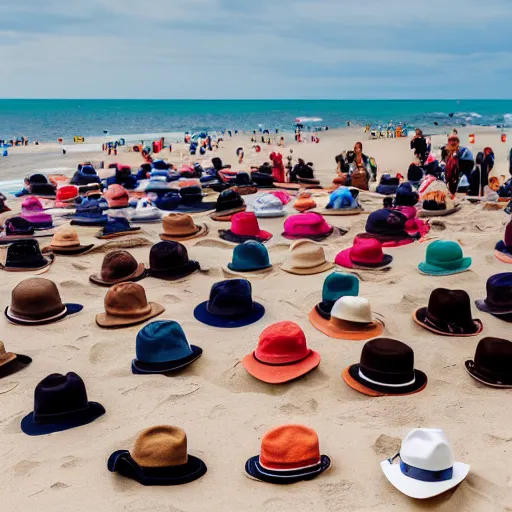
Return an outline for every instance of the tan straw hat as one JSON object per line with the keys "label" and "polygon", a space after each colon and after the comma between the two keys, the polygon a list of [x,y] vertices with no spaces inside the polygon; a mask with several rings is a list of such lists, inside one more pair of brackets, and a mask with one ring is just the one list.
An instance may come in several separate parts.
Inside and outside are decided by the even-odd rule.
{"label": "tan straw hat", "polygon": [[324,249],[322,245],[310,240],[298,240],[291,245],[289,251],[289,255],[286,261],[282,264],[281,268],[286,272],[299,275],[308,275],[317,274],[331,269],[336,265],[326,260]]}

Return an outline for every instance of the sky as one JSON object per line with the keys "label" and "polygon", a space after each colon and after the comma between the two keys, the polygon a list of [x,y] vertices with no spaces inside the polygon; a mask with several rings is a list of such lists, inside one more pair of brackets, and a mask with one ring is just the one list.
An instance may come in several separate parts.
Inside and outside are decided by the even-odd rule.
{"label": "sky", "polygon": [[423,98],[512,98],[512,0],[432,0],[421,2],[402,0],[162,0],[0,0],[0,97],[7,98],[296,98],[312,99]]}

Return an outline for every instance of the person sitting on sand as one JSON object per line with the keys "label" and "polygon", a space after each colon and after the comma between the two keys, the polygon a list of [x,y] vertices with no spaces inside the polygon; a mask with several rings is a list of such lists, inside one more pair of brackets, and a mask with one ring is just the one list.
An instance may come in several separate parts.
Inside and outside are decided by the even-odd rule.
{"label": "person sitting on sand", "polygon": [[364,190],[368,190],[368,183],[371,181],[376,181],[376,175],[373,175],[369,157],[363,153],[363,147],[361,142],[357,142],[354,147],[354,159],[350,166],[350,170],[349,170],[351,185]]}
{"label": "person sitting on sand", "polygon": [[310,164],[306,164],[303,159],[299,158],[297,164],[293,168],[290,173],[290,182],[295,183],[299,182],[299,178],[303,180],[315,180],[313,168]]}

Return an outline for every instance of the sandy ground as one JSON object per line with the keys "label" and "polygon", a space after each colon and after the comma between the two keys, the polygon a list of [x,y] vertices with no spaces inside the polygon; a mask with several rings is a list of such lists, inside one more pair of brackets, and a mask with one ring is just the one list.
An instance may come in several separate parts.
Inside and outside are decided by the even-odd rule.
{"label": "sandy ground", "polygon": [[[466,205],[459,213],[445,218],[429,237],[458,240],[474,262],[469,272],[443,278],[421,276],[416,266],[424,258],[426,242],[388,251],[396,258],[389,273],[361,273],[361,295],[370,299],[374,310],[385,317],[385,335],[402,340],[415,349],[416,367],[427,373],[430,382],[422,393],[401,398],[370,398],[353,391],[340,379],[343,368],[358,361],[363,342],[330,339],[309,325],[307,314],[319,300],[326,273],[313,276],[295,276],[279,270],[290,242],[280,237],[283,219],[261,220],[260,225],[276,235],[267,245],[276,268],[269,276],[251,279],[255,299],[265,305],[266,315],[258,322],[243,329],[225,330],[207,327],[193,319],[193,307],[207,298],[212,284],[227,277],[221,269],[230,259],[233,248],[216,240],[216,230],[225,227],[201,215],[196,219],[210,224],[209,238],[186,242],[191,257],[198,260],[205,270],[181,281],[169,282],[147,278],[141,282],[150,300],[163,304],[167,311],[158,318],[180,321],[190,342],[203,347],[204,356],[176,376],[132,376],[130,364],[135,354],[135,338],[140,326],[117,330],[102,330],[95,323],[95,315],[102,311],[106,289],[89,283],[88,275],[99,270],[107,245],[88,255],[57,258],[45,277],[56,281],[64,301],[84,303],[84,311],[57,324],[31,328],[13,325],[0,318],[0,336],[8,350],[32,356],[34,362],[26,370],[0,381],[0,428],[3,450],[0,465],[3,478],[2,511],[136,511],[175,512],[226,511],[299,512],[370,511],[377,512],[426,510],[453,511],[512,511],[512,475],[510,471],[511,414],[505,406],[511,391],[483,387],[467,375],[464,365],[483,336],[510,338],[510,325],[473,308],[473,314],[484,322],[484,334],[470,338],[439,337],[415,325],[411,312],[427,303],[431,291],[438,287],[467,289],[472,301],[485,296],[485,282],[490,275],[510,269],[493,257],[493,246],[502,236],[508,217],[502,212],[483,212],[480,206]],[[412,427],[443,427],[453,444],[457,460],[471,464],[471,472],[459,488],[425,503],[404,497],[389,484],[380,470],[380,461],[395,454],[402,438]],[[139,430],[158,424],[175,424],[187,431],[190,453],[205,460],[209,472],[198,481],[179,487],[145,487],[106,470],[107,457],[116,449],[130,449]],[[332,468],[315,480],[284,487],[252,481],[243,475],[245,460],[258,453],[262,435],[270,428],[285,423],[303,423],[318,430],[322,452],[332,457]],[[48,373],[75,371],[85,379],[90,399],[104,404],[107,414],[87,426],[43,437],[29,437],[20,432],[20,419],[33,409],[33,389]],[[259,333],[267,326],[282,319],[297,322],[305,331],[309,345],[323,356],[319,368],[296,382],[271,387],[247,375],[239,360],[256,348]],[[411,158],[407,140],[365,141],[361,133],[331,133],[319,143],[293,147],[295,154],[313,162],[326,185],[334,175],[334,155],[363,138],[366,152],[376,158],[382,170],[406,171]],[[327,254],[331,259],[364,229],[365,216],[328,218],[335,225],[349,228],[348,235],[326,243]],[[158,241],[160,225],[150,225],[128,242],[135,257],[147,265],[150,245]],[[500,143],[498,131],[477,135],[477,150],[492,144],[498,157],[498,172],[508,170],[507,145]],[[31,273],[2,273],[2,309],[9,304],[10,289]],[[248,142],[240,136],[219,152],[227,163],[234,163],[234,148]],[[94,239],[94,229],[80,228],[82,244]],[[137,165],[135,154],[123,153],[117,160]],[[378,209],[381,200],[367,199],[363,204],[368,210]],[[40,168],[53,167],[52,156],[40,156]],[[65,164],[75,168],[79,156],[67,155]],[[9,162],[23,161],[24,155],[11,155]],[[248,150],[248,160],[257,160]]]}

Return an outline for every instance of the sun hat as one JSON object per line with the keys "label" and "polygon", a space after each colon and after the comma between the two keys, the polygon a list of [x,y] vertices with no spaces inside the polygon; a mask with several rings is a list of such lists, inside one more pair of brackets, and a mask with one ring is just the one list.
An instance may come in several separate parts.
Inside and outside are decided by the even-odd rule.
{"label": "sun hat", "polygon": [[161,314],[165,311],[165,307],[157,303],[147,301],[146,294],[144,288],[137,283],[124,282],[115,285],[110,288],[107,293],[104,300],[105,313],[96,315],[96,322],[98,326],[105,328],[114,328],[125,327],[138,324],[155,317]]}
{"label": "sun hat", "polygon": [[155,278],[168,279],[176,279],[185,277],[200,269],[200,265],[197,261],[189,260],[187,248],[179,242],[169,241],[162,241],[152,246],[149,257],[150,261],[150,267],[147,275]]}
{"label": "sun hat", "polygon": [[90,281],[101,286],[111,286],[118,283],[131,281],[132,282],[140,280],[146,277],[147,272],[144,263],[138,263],[135,259],[128,251],[118,250],[106,254],[102,263],[100,274],[94,274],[89,277]]}
{"label": "sun hat", "polygon": [[466,369],[472,377],[482,383],[492,387],[503,388],[512,388],[512,342],[504,339],[489,337],[485,337],[478,343],[475,354],[474,360],[469,360],[465,362]]}
{"label": "sun hat", "polygon": [[232,279],[215,283],[211,288],[209,300],[198,305],[194,310],[194,317],[200,322],[211,326],[225,328],[234,328],[246,326],[256,322],[262,318],[265,312],[264,306],[252,300],[252,287],[250,282],[245,279]]}
{"label": "sun hat", "polygon": [[376,192],[383,195],[391,195],[395,194],[400,184],[400,180],[397,176],[393,177],[388,173],[384,173],[381,177],[379,185],[376,188]]}
{"label": "sun hat", "polygon": [[325,278],[322,291],[322,301],[316,305],[314,309],[310,313],[310,315],[314,315],[315,313],[328,320],[330,319],[331,311],[334,304],[337,300],[344,296],[359,296],[359,280],[355,275],[341,272],[333,272]]}
{"label": "sun hat", "polygon": [[331,315],[329,319],[324,318],[315,311],[310,312],[309,318],[310,322],[316,329],[330,337],[336,339],[359,340],[367,340],[381,335],[384,328],[384,324],[373,316],[369,300],[365,298],[352,296],[344,296],[336,301],[333,306],[331,311]]}
{"label": "sun hat", "polygon": [[21,216],[32,224],[37,229],[47,229],[53,227],[53,221],[52,216],[44,212],[43,206],[40,200],[36,197],[32,196],[28,196],[22,203],[21,212]]}
{"label": "sun hat", "polygon": [[11,305],[6,308],[4,314],[11,322],[23,325],[42,325],[52,323],[60,320],[69,315],[80,312],[83,308],[83,305],[69,303],[63,304],[57,287],[52,281],[41,278],[30,278],[20,282],[12,291],[11,296]]}
{"label": "sun hat", "polygon": [[329,456],[320,454],[319,440],[316,432],[312,429],[302,425],[284,425],[273,428],[262,437],[260,454],[250,458],[246,463],[245,470],[248,476],[265,482],[277,484],[290,484],[306,480],[310,480],[318,476],[330,467],[331,462]]}
{"label": "sun hat", "polygon": [[109,208],[127,208],[129,205],[129,195],[126,189],[121,185],[117,184],[113,184],[108,187],[108,189],[103,193],[103,197],[107,200]]}
{"label": "sun hat", "polygon": [[161,485],[179,485],[188,483],[198,479],[207,472],[207,468],[202,460],[187,453],[187,436],[182,428],[162,425],[149,428],[140,433],[136,440],[132,454],[127,450],[118,450],[111,454],[107,463],[107,467],[110,472],[117,472],[125,477],[130,478],[146,486]]}
{"label": "sun hat", "polygon": [[287,218],[284,223],[284,231],[281,235],[288,239],[308,239],[316,241],[320,241],[331,235],[337,235],[346,233],[346,231],[330,226],[320,214],[312,212],[295,214]]}
{"label": "sun hat", "polygon": [[16,241],[8,245],[5,265],[0,265],[0,269],[7,271],[14,272],[33,271],[37,271],[45,269],[53,263],[54,257],[53,253],[49,253],[46,257],[42,254],[37,240],[26,239],[28,240]]}
{"label": "sun hat", "polygon": [[58,228],[55,233],[49,246],[45,247],[44,251],[49,250],[58,255],[77,255],[82,254],[90,250],[94,247],[94,244],[86,245],[87,246],[81,245],[77,232],[70,226],[65,225]]}
{"label": "sun hat", "polygon": [[158,222],[162,219],[162,214],[160,210],[151,204],[148,200],[143,198],[138,201],[136,205],[135,209],[130,212],[130,220],[135,223]]}
{"label": "sun hat", "polygon": [[19,216],[15,216],[17,217],[12,217],[6,220],[4,224],[4,234],[0,235],[0,244],[9,243],[16,240],[32,238],[34,237],[35,229],[33,225],[27,220]]}
{"label": "sun hat", "polygon": [[139,227],[131,227],[129,221],[122,217],[110,217],[101,229],[95,234],[96,238],[101,239],[110,239],[128,235],[134,232],[140,231],[142,229]]}
{"label": "sun hat", "polygon": [[512,273],[508,272],[494,275],[489,278],[486,283],[487,295],[485,299],[476,300],[475,303],[479,310],[489,313],[501,319],[508,321],[512,321]]}
{"label": "sun hat", "polygon": [[361,213],[363,209],[359,203],[358,198],[359,194],[359,190],[355,189],[351,189],[341,186],[330,194],[328,203],[324,209],[322,209],[320,213],[324,215],[353,215]]}
{"label": "sun hat", "polygon": [[316,202],[312,198],[311,192],[304,191],[299,193],[296,200],[294,204],[294,209],[302,213],[312,209],[316,208],[317,206]]}
{"label": "sun hat", "polygon": [[261,243],[253,240],[249,240],[234,247],[233,251],[232,260],[224,269],[228,272],[235,273],[265,273],[272,269],[273,267],[270,261],[267,248]]}
{"label": "sun hat", "polygon": [[56,194],[55,206],[58,208],[70,208],[75,206],[74,202],[79,195],[79,190],[77,186],[73,185],[65,185],[57,189]]}
{"label": "sun hat", "polygon": [[221,192],[218,197],[215,209],[215,212],[210,215],[213,220],[230,221],[232,215],[246,210],[246,205],[240,193],[237,192],[231,189],[228,189]]}
{"label": "sun hat", "polygon": [[451,290],[439,288],[432,291],[429,300],[428,307],[422,307],[413,312],[413,320],[420,326],[437,334],[451,336],[474,336],[480,334],[483,329],[483,323],[478,319],[473,319],[472,316],[470,298],[466,291],[462,290]]}
{"label": "sun hat", "polygon": [[275,195],[271,193],[265,193],[256,199],[253,205],[253,210],[257,218],[272,218],[285,216],[284,205],[282,201]]}
{"label": "sun hat", "polygon": [[281,266],[282,270],[297,275],[311,275],[324,272],[333,268],[335,264],[326,260],[326,256],[324,251],[324,247],[320,244],[310,240],[299,240],[291,244],[288,257]]}
{"label": "sun hat", "polygon": [[419,199],[419,195],[414,189],[410,182],[407,182],[400,184],[396,190],[395,201],[395,206],[410,206],[414,207],[418,203]]}
{"label": "sun hat", "polygon": [[105,413],[105,409],[100,403],[88,401],[85,385],[81,377],[72,371],[64,375],[56,373],[47,376],[36,386],[34,396],[34,410],[22,419],[21,428],[24,433],[31,436],[45,435],[66,430],[88,424],[92,422]]}
{"label": "sun hat", "polygon": [[[439,429],[418,428],[411,431],[402,441],[400,452],[393,457],[382,462],[381,467],[388,481],[401,492],[407,496],[417,499],[427,499],[441,494],[459,485],[466,477],[470,469],[469,465],[455,461],[453,450],[445,433]],[[392,464],[396,458],[400,458],[400,464]]]}
{"label": "sun hat", "polygon": [[209,231],[206,224],[196,225],[190,215],[181,213],[171,213],[163,218],[163,225],[164,233],[159,234],[162,240],[177,241],[179,242],[193,239],[205,236]]}
{"label": "sun hat", "polygon": [[507,224],[505,232],[504,239],[498,242],[495,248],[495,254],[496,258],[505,263],[512,263],[512,220]]}
{"label": "sun hat", "polygon": [[378,239],[366,239],[354,238],[353,246],[342,251],[335,257],[335,263],[340,266],[347,268],[367,269],[372,270],[382,269],[389,266],[393,260],[392,256],[383,253],[382,244]]}
{"label": "sun hat", "polygon": [[24,369],[28,365],[32,362],[31,358],[25,355],[18,354],[11,352],[7,352],[5,348],[5,344],[0,340],[0,379],[9,376],[18,372]]}
{"label": "sun hat", "polygon": [[219,236],[224,240],[234,243],[242,243],[248,240],[255,240],[264,243],[272,238],[272,233],[260,229],[257,218],[253,212],[240,212],[233,215],[231,219],[231,228],[228,230],[219,230]]}
{"label": "sun hat", "polygon": [[400,341],[387,338],[376,338],[369,341],[363,346],[359,364],[355,364],[348,367],[342,372],[342,377],[346,384],[355,390],[366,395],[374,397],[408,395],[422,391],[427,386],[427,375],[414,368],[414,352],[409,346]]}
{"label": "sun hat", "polygon": [[436,240],[428,245],[426,251],[426,259],[418,265],[418,269],[425,274],[439,276],[445,276],[460,273],[468,270],[472,263],[472,257],[464,257],[462,248],[459,243],[454,241],[442,240]]}
{"label": "sun hat", "polygon": [[137,335],[136,342],[136,357],[132,362],[132,373],[137,374],[158,374],[170,372],[184,368],[200,357],[202,353],[202,348],[192,345],[190,345],[180,324],[174,321],[169,321],[163,320],[151,322],[141,329]]}
{"label": "sun hat", "polygon": [[71,218],[71,225],[94,226],[102,226],[108,222],[108,216],[104,214],[104,209],[108,208],[105,201],[85,198],[80,203],[76,205],[76,212]]}

